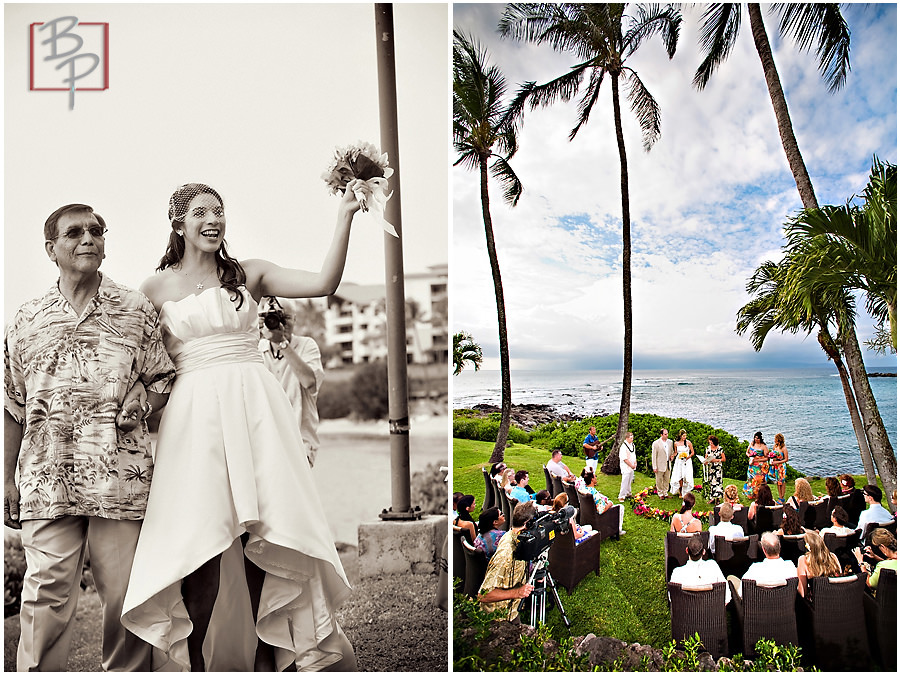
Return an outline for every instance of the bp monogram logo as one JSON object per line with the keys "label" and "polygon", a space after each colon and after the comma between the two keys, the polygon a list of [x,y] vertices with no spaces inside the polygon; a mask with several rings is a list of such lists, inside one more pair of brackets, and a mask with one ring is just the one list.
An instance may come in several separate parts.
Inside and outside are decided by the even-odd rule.
{"label": "bp monogram logo", "polygon": [[30,27],[30,76],[29,89],[33,91],[69,91],[69,108],[74,110],[75,91],[101,91],[109,88],[109,23],[81,22],[75,16],[64,16],[50,21],[33,23]]}

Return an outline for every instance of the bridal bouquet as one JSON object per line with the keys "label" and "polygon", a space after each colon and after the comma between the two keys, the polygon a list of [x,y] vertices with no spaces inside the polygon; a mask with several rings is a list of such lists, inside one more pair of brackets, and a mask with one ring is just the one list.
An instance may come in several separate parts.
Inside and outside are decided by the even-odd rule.
{"label": "bridal bouquet", "polygon": [[360,141],[356,144],[336,148],[331,165],[321,176],[333,194],[344,193],[349,183],[355,179],[363,180],[367,189],[359,188],[353,190],[362,211],[369,213],[372,218],[381,225],[384,231],[395,237],[399,237],[394,227],[384,219],[384,210],[387,201],[393,193],[388,191],[388,180],[394,171],[388,165],[387,153],[382,154],[373,144]]}

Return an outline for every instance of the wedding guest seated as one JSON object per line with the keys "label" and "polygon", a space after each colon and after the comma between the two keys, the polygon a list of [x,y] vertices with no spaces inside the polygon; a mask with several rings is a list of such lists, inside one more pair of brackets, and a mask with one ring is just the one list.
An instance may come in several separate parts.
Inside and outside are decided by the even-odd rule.
{"label": "wedding guest seated", "polygon": [[773,510],[762,507],[772,506],[776,506],[769,485],[765,483],[759,486],[756,500],[749,506],[748,519],[751,524],[752,531],[759,533],[774,531],[777,525],[773,522]]}
{"label": "wedding guest seated", "polygon": [[730,484],[725,486],[723,493],[724,500],[731,505],[733,510],[736,511],[744,508],[740,502],[739,491],[736,485]]}
{"label": "wedding guest seated", "polygon": [[498,507],[492,507],[482,512],[479,517],[478,525],[479,533],[474,542],[474,547],[484,553],[487,559],[491,557],[495,551],[499,540],[507,531],[502,527],[505,522],[505,517]]}
{"label": "wedding guest seated", "polygon": [[552,507],[553,500],[549,490],[543,489],[535,493],[534,499],[539,509],[543,511],[550,510]]}
{"label": "wedding guest seated", "polygon": [[469,532],[470,538],[469,542],[473,543],[477,536],[476,524],[471,514],[475,507],[475,498],[471,495],[462,495],[457,502],[457,514],[453,524],[457,528],[462,528]]}
{"label": "wedding guest seated", "polygon": [[821,535],[813,530],[806,532],[804,536],[807,552],[798,559],[797,570],[800,595],[805,597],[808,585],[808,578],[825,576],[829,577],[840,576],[841,567],[836,555],[828,550]]}
{"label": "wedding guest seated", "polygon": [[794,484],[794,493],[784,504],[799,512],[801,503],[813,503],[817,501],[814,496],[809,482],[804,478],[800,477],[795,479]]}
{"label": "wedding guest seated", "polygon": [[797,580],[797,568],[791,561],[782,559],[780,555],[781,548],[778,536],[773,532],[765,532],[760,537],[760,543],[765,557],[764,561],[753,563],[748,570],[740,580],[734,575],[728,576],[728,581],[732,588],[732,596],[736,602],[740,604],[742,588],[741,583],[744,579],[753,580],[759,583],[774,583],[787,580],[789,584],[791,579]]}
{"label": "wedding guest seated", "polygon": [[848,523],[854,528],[862,512],[866,507],[863,491],[855,487],[855,479],[850,475],[845,473],[838,477],[841,485],[843,497],[849,497],[849,505],[845,507],[848,515]]}
{"label": "wedding guest seated", "polygon": [[509,492],[509,498],[517,500],[520,504],[529,501],[534,501],[534,493],[530,493],[526,488],[530,474],[525,470],[518,470],[515,475],[515,482],[514,486]]}
{"label": "wedding guest seated", "polygon": [[835,477],[827,477],[825,480],[825,485],[828,498],[836,498],[842,495],[840,481]]}
{"label": "wedding guest seated", "polygon": [[670,531],[682,533],[687,533],[700,532],[702,529],[702,523],[699,518],[694,517],[692,512],[696,499],[692,493],[689,492],[684,495],[681,507],[677,513],[673,515]]}
{"label": "wedding guest seated", "polygon": [[[598,513],[602,514],[614,506],[613,501],[604,495],[596,489],[596,485],[597,481],[595,473],[586,469],[582,474],[584,485],[580,487],[576,487],[579,491],[592,495]],[[624,508],[619,505],[615,505],[619,511],[619,536],[626,534],[623,528]]]}
{"label": "wedding guest seated", "polygon": [[511,468],[507,468],[501,473],[500,486],[508,496],[511,490],[515,485],[514,477],[516,472]]}
{"label": "wedding guest seated", "polygon": [[725,591],[725,605],[731,601],[731,592],[728,584],[721,570],[715,560],[702,560],[705,550],[700,535],[694,535],[688,541],[686,550],[690,559],[682,566],[677,567],[672,571],[671,582],[679,583],[683,586],[699,586],[721,582],[726,582]]}
{"label": "wedding guest seated", "polygon": [[551,454],[551,459],[547,462],[546,467],[550,474],[560,477],[563,480],[567,482],[571,482],[575,480],[575,476],[568,467],[567,465],[562,462],[562,452],[556,448]]}
{"label": "wedding guest seated", "polygon": [[865,485],[862,490],[867,508],[861,513],[856,529],[862,533],[867,523],[887,524],[894,520],[894,516],[886,509],[881,504],[882,492],[880,488],[875,485]]}
{"label": "wedding guest seated", "polygon": [[500,540],[494,554],[488,562],[486,573],[477,597],[483,610],[488,613],[498,610],[504,610],[499,619],[519,623],[518,610],[521,600],[528,597],[535,588],[528,582],[528,562],[514,558],[514,553],[518,537],[536,512],[536,505],[530,501],[517,504],[513,511],[509,530]]}
{"label": "wedding guest seated", "polygon": [[872,535],[872,547],[877,548],[884,560],[878,563],[873,570],[871,564],[863,561],[862,552],[858,548],[854,550],[854,554],[867,578],[867,586],[876,590],[882,569],[893,569],[896,573],[897,565],[897,554],[896,537],[884,528],[876,528]]}
{"label": "wedding guest seated", "polygon": [[721,536],[727,540],[731,540],[745,536],[743,529],[732,521],[734,511],[732,505],[726,501],[719,508],[719,515],[720,521],[715,525],[708,527],[709,537],[709,549],[711,553],[715,553],[715,536]]}
{"label": "wedding guest seated", "polygon": [[824,535],[830,532],[840,536],[848,535],[856,531],[848,526],[849,519],[846,510],[840,506],[836,506],[832,511],[831,518],[832,526],[822,529],[819,534]]}
{"label": "wedding guest seated", "polygon": [[781,535],[796,535],[803,534],[804,531],[799,518],[798,512],[791,508],[786,508],[783,510],[782,523],[778,530],[776,530],[776,534]]}
{"label": "wedding guest seated", "polygon": [[[577,544],[596,533],[590,525],[583,527],[577,524],[574,515],[570,520],[570,525],[574,535]],[[560,493],[552,500],[551,512],[555,513],[567,506],[568,502],[568,497],[566,493]]]}
{"label": "wedding guest seated", "polygon": [[503,471],[507,468],[505,462],[498,462],[493,464],[490,470],[490,478],[499,484],[502,479]]}

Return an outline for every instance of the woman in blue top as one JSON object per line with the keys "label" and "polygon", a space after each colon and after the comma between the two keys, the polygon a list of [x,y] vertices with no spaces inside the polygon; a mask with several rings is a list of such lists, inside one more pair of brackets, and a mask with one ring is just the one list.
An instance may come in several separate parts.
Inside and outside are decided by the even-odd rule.
{"label": "woman in blue top", "polygon": [[493,507],[484,511],[480,514],[478,523],[479,529],[479,534],[474,543],[474,547],[484,553],[488,560],[496,550],[499,540],[506,532],[503,528],[505,521],[505,517],[498,507]]}

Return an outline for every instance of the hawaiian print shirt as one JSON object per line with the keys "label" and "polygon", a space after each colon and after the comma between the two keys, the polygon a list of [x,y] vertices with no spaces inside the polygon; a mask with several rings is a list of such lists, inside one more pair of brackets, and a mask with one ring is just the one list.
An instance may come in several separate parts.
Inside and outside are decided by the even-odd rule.
{"label": "hawaiian print shirt", "polygon": [[128,434],[117,429],[115,420],[125,395],[139,378],[150,392],[169,393],[175,369],[163,345],[156,311],[146,297],[103,276],[97,293],[79,317],[55,284],[44,296],[20,307],[5,337],[5,409],[24,428],[17,466],[21,520],[55,518],[67,515],[97,516],[117,520],[140,520],[144,516],[152,473],[151,441],[145,421]]}
{"label": "hawaiian print shirt", "polygon": [[[489,561],[484,580],[479,592],[482,596],[495,589],[510,589],[525,583],[527,575],[527,561],[514,559],[513,555],[519,531],[509,530],[500,540],[495,552]],[[518,617],[519,598],[488,603],[481,603],[482,609],[487,612],[492,612],[499,609],[506,610],[508,621],[513,621]]]}

